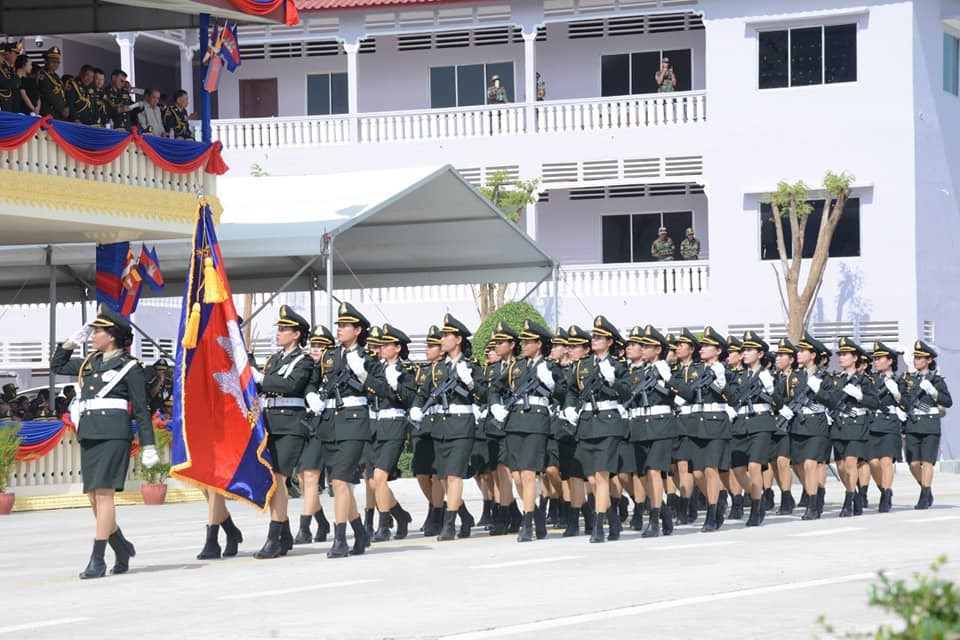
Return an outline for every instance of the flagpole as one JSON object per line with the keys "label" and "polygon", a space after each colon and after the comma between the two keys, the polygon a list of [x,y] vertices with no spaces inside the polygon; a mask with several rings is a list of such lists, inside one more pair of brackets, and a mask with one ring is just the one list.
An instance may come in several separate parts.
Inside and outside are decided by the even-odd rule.
{"label": "flagpole", "polygon": [[[212,140],[211,117],[211,103],[210,94],[206,89],[205,78],[201,78],[200,89],[201,122],[202,140],[203,143],[210,144]],[[207,13],[201,13],[199,17],[200,28],[200,52],[206,52],[209,46],[209,33],[210,15]],[[203,65],[201,65],[201,72],[205,74]]]}

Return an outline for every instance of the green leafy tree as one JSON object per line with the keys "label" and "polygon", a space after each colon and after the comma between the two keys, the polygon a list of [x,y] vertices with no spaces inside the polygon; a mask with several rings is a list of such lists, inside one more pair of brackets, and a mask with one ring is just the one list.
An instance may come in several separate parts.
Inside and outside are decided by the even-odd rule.
{"label": "green leafy tree", "polygon": [[[510,180],[506,171],[496,171],[489,176],[485,187],[480,187],[480,192],[486,197],[514,223],[518,225],[522,211],[528,206],[536,202],[540,179],[528,181]],[[483,283],[472,288],[481,322],[487,320],[494,312],[505,304],[508,283]]]}
{"label": "green leafy tree", "polygon": [[485,347],[498,321],[502,320],[515,331],[519,333],[523,326],[524,320],[529,320],[548,328],[546,321],[536,309],[528,303],[523,301],[515,301],[504,304],[480,324],[472,338],[472,342],[474,357],[482,361]]}
{"label": "green leafy tree", "polygon": [[[824,204],[815,246],[804,283],[801,288],[801,272],[806,230],[813,208],[809,200],[809,188],[801,181],[791,184],[785,181],[780,181],[775,192],[767,196],[766,200],[771,205],[780,262],[780,271],[774,264],[782,304],[788,320],[788,336],[794,342],[798,341],[808,324],[823,278],[829,255],[829,247],[851,192],[851,185],[855,177],[845,172],[838,174],[828,170],[823,181]],[[787,251],[784,228],[784,220],[789,226],[791,237],[791,252]]]}

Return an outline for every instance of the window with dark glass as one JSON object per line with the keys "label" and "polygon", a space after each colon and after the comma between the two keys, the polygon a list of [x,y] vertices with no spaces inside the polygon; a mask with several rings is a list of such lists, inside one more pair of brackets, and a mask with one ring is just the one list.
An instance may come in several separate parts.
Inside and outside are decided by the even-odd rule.
{"label": "window with dark glass", "polygon": [[661,50],[620,54],[601,55],[601,95],[605,97],[612,96],[656,93],[659,89],[655,74],[660,70],[662,58],[668,58],[678,80],[674,91],[688,91],[692,89],[692,52],[689,48],[680,50]]}
{"label": "window with dark glass", "polygon": [[630,215],[613,215],[602,217],[601,223],[602,243],[602,263],[621,263],[630,262],[630,248],[631,244],[630,227]]}
{"label": "window with dark glass", "polygon": [[506,90],[508,102],[514,102],[514,68],[512,62],[477,64],[437,67],[430,68],[429,73],[431,108],[443,108],[481,105],[486,104],[488,87],[492,85],[492,77],[499,74],[501,86]]}
{"label": "window with dark glass", "polygon": [[654,262],[651,252],[652,243],[657,239],[659,227],[663,226],[668,229],[668,235],[674,242],[678,258],[680,244],[685,237],[685,230],[693,227],[693,211],[679,211],[674,212],[610,215],[601,217],[602,255],[603,263]]}
{"label": "window with dark glass", "polygon": [[831,83],[852,82],[857,80],[857,57],[856,36],[857,26],[853,24],[846,24],[824,27],[824,57],[825,83]]}
{"label": "window with dark glass", "polygon": [[307,76],[307,115],[320,115],[343,114],[348,112],[347,73],[333,73],[331,74],[312,74]]}
{"label": "window with dark glass", "polygon": [[759,37],[759,88],[763,89],[789,86],[788,41],[788,30],[778,31],[760,32]]}
{"label": "window with dark glass", "polygon": [[760,32],[758,36],[758,85],[760,89],[852,82],[857,80],[857,24],[844,24],[839,25],[808,27]]}
{"label": "window with dark glass", "polygon": [[[860,257],[860,198],[849,198],[845,206],[844,211],[836,228],[829,249],[829,257]],[[760,207],[761,227],[761,260],[780,260],[777,242],[772,207],[765,203]],[[804,238],[803,258],[812,258],[815,248],[822,216],[824,200],[815,200],[810,202],[813,208],[805,229]],[[792,259],[792,236],[788,218],[782,218],[787,257]]]}
{"label": "window with dark glass", "polygon": [[822,55],[822,40],[823,34],[821,26],[812,28],[796,29],[790,30],[790,50],[791,86],[798,86],[823,84],[822,69],[823,62]]}
{"label": "window with dark glass", "polygon": [[960,66],[960,39],[956,38],[949,34],[944,33],[943,38],[943,89],[944,91],[956,96],[960,93]]}

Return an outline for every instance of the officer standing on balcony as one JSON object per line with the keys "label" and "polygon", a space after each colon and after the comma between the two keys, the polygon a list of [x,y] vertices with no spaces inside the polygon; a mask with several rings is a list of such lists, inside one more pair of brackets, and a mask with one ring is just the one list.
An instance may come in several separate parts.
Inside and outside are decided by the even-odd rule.
{"label": "officer standing on balcony", "polygon": [[501,84],[500,76],[498,74],[494,74],[491,78],[491,85],[487,89],[487,104],[505,104],[509,102],[506,90]]}
{"label": "officer standing on balcony", "polygon": [[680,251],[682,260],[695,260],[699,259],[700,249],[700,241],[695,238],[694,231],[692,228],[686,228],[686,238],[681,242]]}
{"label": "officer standing on balcony", "polygon": [[60,77],[57,73],[61,59],[61,51],[55,46],[48,49],[44,55],[46,65],[37,72],[37,79],[40,95],[40,116],[51,115],[54,119],[66,120],[69,114],[64,87]]}
{"label": "officer standing on balcony", "polygon": [[654,259],[660,261],[670,261],[674,260],[675,245],[672,239],[667,236],[668,231],[666,227],[661,226],[658,230],[658,237],[653,242],[651,248],[651,254]]}
{"label": "officer standing on balcony", "polygon": [[4,58],[0,61],[0,111],[13,112],[19,112],[19,93],[21,86],[21,81],[14,69],[14,63],[19,51],[19,45],[14,42],[7,42],[0,46]]}

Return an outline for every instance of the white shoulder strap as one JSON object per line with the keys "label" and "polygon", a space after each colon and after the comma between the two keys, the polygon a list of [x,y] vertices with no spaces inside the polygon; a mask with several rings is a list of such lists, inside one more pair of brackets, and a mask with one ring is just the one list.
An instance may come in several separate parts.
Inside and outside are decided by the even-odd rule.
{"label": "white shoulder strap", "polygon": [[123,378],[134,366],[138,364],[137,360],[131,359],[119,370],[118,375],[111,380],[96,394],[95,398],[104,398]]}
{"label": "white shoulder strap", "polygon": [[286,366],[283,375],[284,379],[289,378],[298,362],[306,356],[302,353],[299,355]]}

